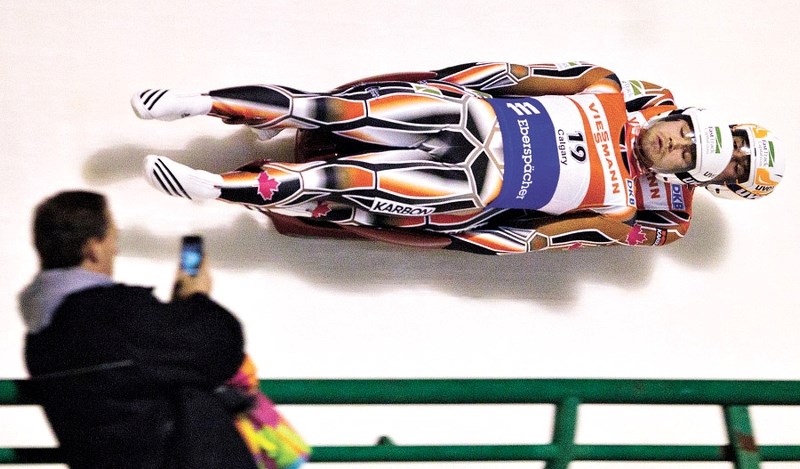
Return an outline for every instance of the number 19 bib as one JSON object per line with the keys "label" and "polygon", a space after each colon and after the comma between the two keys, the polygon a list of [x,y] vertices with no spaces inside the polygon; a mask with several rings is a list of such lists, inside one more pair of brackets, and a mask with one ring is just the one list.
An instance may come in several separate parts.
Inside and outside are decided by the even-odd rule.
{"label": "number 19 bib", "polygon": [[534,98],[496,99],[488,100],[497,114],[503,141],[504,173],[500,195],[488,204],[488,208],[509,208],[537,210],[553,214],[561,214],[571,210],[593,208],[635,206],[632,181],[622,161],[619,140],[626,119],[625,104],[621,94],[582,94],[569,96],[546,96]]}

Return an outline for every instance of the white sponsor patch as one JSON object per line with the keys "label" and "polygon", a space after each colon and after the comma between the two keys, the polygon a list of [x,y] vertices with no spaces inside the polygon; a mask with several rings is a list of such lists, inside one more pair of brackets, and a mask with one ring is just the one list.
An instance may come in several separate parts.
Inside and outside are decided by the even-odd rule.
{"label": "white sponsor patch", "polygon": [[576,66],[581,65],[581,62],[574,61],[572,62],[565,62],[553,64],[557,67],[555,68],[559,71],[562,71]]}

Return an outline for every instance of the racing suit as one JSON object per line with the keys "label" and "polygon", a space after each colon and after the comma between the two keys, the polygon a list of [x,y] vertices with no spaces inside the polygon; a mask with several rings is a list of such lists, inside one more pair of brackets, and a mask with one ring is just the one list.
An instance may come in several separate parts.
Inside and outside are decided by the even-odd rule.
{"label": "racing suit", "polygon": [[622,81],[608,69],[580,62],[560,64],[471,63],[428,72],[372,77],[326,93],[310,93],[275,85],[247,86],[210,91],[214,103],[210,114],[232,124],[244,124],[269,135],[286,128],[298,128],[298,161],[291,163],[260,161],[223,175],[220,199],[245,205],[270,216],[280,231],[287,234],[368,238],[397,243],[496,254],[602,245],[663,245],[683,236],[689,227],[693,186],[663,183],[639,164],[631,148],[641,126],[651,118],[676,109],[670,90],[643,81]]}

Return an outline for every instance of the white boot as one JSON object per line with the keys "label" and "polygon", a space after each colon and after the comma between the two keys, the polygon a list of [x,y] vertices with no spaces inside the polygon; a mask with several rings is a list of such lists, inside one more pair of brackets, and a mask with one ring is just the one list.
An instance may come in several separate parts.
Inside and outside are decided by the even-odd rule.
{"label": "white boot", "polygon": [[209,199],[217,199],[221,194],[222,176],[217,174],[191,168],[162,156],[148,155],[145,159],[144,170],[147,181],[156,189],[171,196],[182,197],[194,200]]}
{"label": "white boot", "polygon": [[138,117],[145,120],[153,119],[169,121],[187,117],[208,114],[212,107],[212,99],[209,95],[195,94],[183,94],[164,89],[149,89],[136,94],[131,99],[131,106]]}

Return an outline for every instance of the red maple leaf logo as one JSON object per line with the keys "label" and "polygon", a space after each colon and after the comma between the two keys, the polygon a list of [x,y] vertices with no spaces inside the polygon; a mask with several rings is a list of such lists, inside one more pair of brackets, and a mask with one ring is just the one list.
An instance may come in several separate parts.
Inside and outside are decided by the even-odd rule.
{"label": "red maple leaf logo", "polygon": [[264,171],[260,173],[257,180],[258,182],[258,194],[266,201],[270,201],[275,193],[278,192],[278,188],[281,183],[274,178],[273,179],[265,169]]}
{"label": "red maple leaf logo", "polygon": [[626,242],[630,245],[637,245],[644,244],[647,238],[647,237],[640,225],[636,224],[633,228],[629,233],[627,237]]}
{"label": "red maple leaf logo", "polygon": [[315,208],[311,213],[313,218],[320,218],[328,214],[332,209],[327,203],[323,201],[324,202],[319,202]]}

